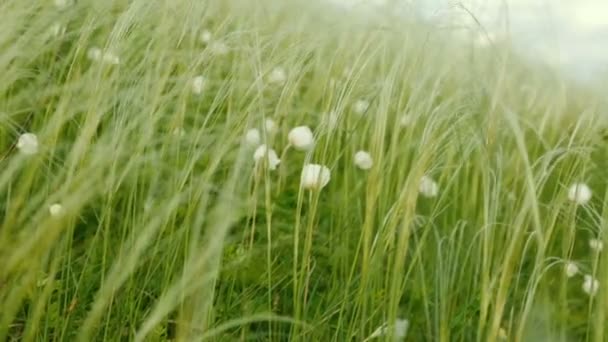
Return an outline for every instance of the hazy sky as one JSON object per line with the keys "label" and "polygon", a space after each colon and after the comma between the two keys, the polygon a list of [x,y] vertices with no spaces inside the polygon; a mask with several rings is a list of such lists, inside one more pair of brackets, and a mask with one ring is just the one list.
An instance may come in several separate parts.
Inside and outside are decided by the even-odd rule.
{"label": "hazy sky", "polygon": [[486,29],[498,37],[505,34],[505,19],[507,15],[510,25],[509,34],[512,41],[524,55],[538,58],[579,78],[591,78],[600,71],[608,71],[608,0],[438,0],[329,0],[347,6],[380,6],[395,3],[404,5],[409,10],[415,9],[425,16],[439,23],[460,23],[474,27],[470,17],[454,4],[461,3],[478,17]]}

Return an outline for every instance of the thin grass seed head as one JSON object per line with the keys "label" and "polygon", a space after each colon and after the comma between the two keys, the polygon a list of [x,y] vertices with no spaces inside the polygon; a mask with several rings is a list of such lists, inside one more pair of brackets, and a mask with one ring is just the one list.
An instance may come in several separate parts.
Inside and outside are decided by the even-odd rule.
{"label": "thin grass seed head", "polygon": [[329,132],[330,132],[336,129],[338,125],[339,120],[339,116],[337,112],[332,110],[328,113],[323,114],[323,122]]}
{"label": "thin grass seed head", "polygon": [[62,205],[58,203],[55,203],[49,206],[49,214],[53,217],[55,218],[63,216],[64,212],[64,209]]}
{"label": "thin grass seed head", "polygon": [[603,244],[602,240],[594,238],[593,238],[589,240],[589,247],[594,251],[599,253],[600,252],[603,250]]}
{"label": "thin grass seed head", "polygon": [[571,261],[567,261],[565,265],[565,273],[568,278],[572,278],[573,277],[579,273],[579,269],[576,263],[575,263]]}
{"label": "thin grass seed head", "polygon": [[369,153],[361,150],[361,151],[356,152],[354,156],[354,163],[359,169],[364,170],[368,170],[372,168],[373,166],[373,159]]}
{"label": "thin grass seed head", "polygon": [[582,286],[583,291],[589,295],[590,296],[594,296],[597,292],[599,289],[599,281],[591,276],[592,275],[584,275],[584,278]]}
{"label": "thin grass seed head", "polygon": [[25,155],[33,155],[38,153],[39,147],[39,143],[38,139],[36,135],[32,133],[24,133],[19,136],[16,146],[21,153]]}
{"label": "thin grass seed head", "polygon": [[60,23],[58,22],[53,24],[49,27],[48,34],[50,37],[54,37],[55,38],[60,37],[64,35],[66,31],[66,27]]}
{"label": "thin grass seed head", "polygon": [[584,183],[575,183],[569,188],[568,195],[568,199],[578,205],[584,205],[589,202],[592,196],[592,192],[590,188]]}
{"label": "thin grass seed head", "polygon": [[370,105],[368,101],[363,99],[360,99],[355,102],[352,107],[354,112],[359,115],[363,115],[368,110],[369,106]]}
{"label": "thin grass seed head", "polygon": [[217,41],[212,41],[209,45],[209,49],[213,54],[221,56],[225,55],[229,53],[230,49],[227,44],[222,41],[216,40]]}
{"label": "thin grass seed head", "polygon": [[289,132],[288,137],[289,143],[297,150],[303,151],[307,151],[313,148],[314,144],[314,138],[313,134],[311,130],[308,126],[299,126],[294,128]]}
{"label": "thin grass seed head", "polygon": [[301,188],[308,190],[319,190],[325,187],[329,183],[331,176],[330,170],[326,166],[318,164],[306,164],[303,168],[301,176]]}
{"label": "thin grass seed head", "polygon": [[255,128],[252,128],[247,131],[245,135],[244,139],[247,145],[252,147],[256,147],[260,146],[261,142],[261,135],[259,130]]}
{"label": "thin grass seed head", "polygon": [[437,196],[438,194],[439,188],[437,183],[430,177],[425,175],[421,179],[419,185],[419,193],[423,196],[428,198],[432,198]]}
{"label": "thin grass seed head", "polygon": [[205,88],[207,81],[205,77],[201,75],[199,75],[194,77],[191,81],[191,88],[192,92],[196,95],[198,95],[202,94]]}
{"label": "thin grass seed head", "polygon": [[277,125],[275,121],[269,118],[265,120],[264,124],[266,132],[269,135],[275,134],[277,130]]}
{"label": "thin grass seed head", "polygon": [[255,151],[253,157],[254,161],[257,166],[263,163],[265,158],[267,163],[269,170],[276,170],[277,166],[281,163],[275,150],[267,147],[267,145],[263,144],[258,147]]}
{"label": "thin grass seed head", "polygon": [[276,67],[272,70],[271,71],[268,76],[268,82],[275,85],[284,85],[287,79],[287,73],[284,68],[279,66],[280,67]]}
{"label": "thin grass seed head", "polygon": [[87,54],[87,58],[92,61],[100,61],[102,58],[102,50],[98,47],[92,47],[88,49]]}

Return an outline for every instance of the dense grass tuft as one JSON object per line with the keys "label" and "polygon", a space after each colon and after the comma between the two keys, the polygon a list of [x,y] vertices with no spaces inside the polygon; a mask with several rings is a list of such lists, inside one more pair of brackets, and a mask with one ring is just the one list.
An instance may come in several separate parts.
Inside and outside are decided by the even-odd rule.
{"label": "dense grass tuft", "polygon": [[[524,65],[506,46],[494,44],[481,47],[411,18],[365,16],[304,2],[226,0],[106,1],[42,1],[3,0],[0,6],[0,341],[162,341],[166,340],[361,341],[398,337],[406,327],[408,341],[605,341],[608,337],[608,261],[602,247],[607,240],[606,145],[603,128],[606,107],[590,93],[570,86],[543,70]],[[577,192],[576,184],[588,185],[591,197]]]}

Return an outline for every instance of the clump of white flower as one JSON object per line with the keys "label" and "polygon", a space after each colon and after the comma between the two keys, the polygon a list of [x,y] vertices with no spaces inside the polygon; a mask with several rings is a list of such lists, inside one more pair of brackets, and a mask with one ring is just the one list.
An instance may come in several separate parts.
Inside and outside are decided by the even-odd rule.
{"label": "clump of white flower", "polygon": [[603,249],[603,242],[599,239],[593,238],[589,240],[589,247],[593,250],[597,252],[601,252]]}
{"label": "clump of white flower", "polygon": [[16,146],[21,153],[25,155],[33,155],[37,153],[39,149],[39,144],[38,139],[36,135],[32,133],[24,133],[19,136]]}
{"label": "clump of white flower", "polygon": [[281,85],[282,85],[286,82],[287,78],[287,74],[284,68],[282,67],[276,67],[269,73],[268,78],[268,82],[272,84]]}
{"label": "clump of white flower", "polygon": [[599,281],[591,276],[592,275],[586,275],[585,274],[583,283],[582,288],[584,292],[591,296],[595,295],[599,289]]}
{"label": "clump of white flower", "polygon": [[201,75],[199,75],[194,77],[191,81],[191,88],[193,93],[197,95],[200,95],[204,91],[207,81],[205,77]]}
{"label": "clump of white flower", "polygon": [[438,195],[439,188],[438,185],[431,177],[427,176],[423,176],[420,181],[419,186],[419,191],[422,196],[430,198],[435,197]]}
{"label": "clump of white flower", "polygon": [[253,147],[257,147],[260,145],[261,141],[261,135],[259,130],[255,128],[254,128],[247,130],[247,131],[245,135],[245,141],[248,145]]}
{"label": "clump of white flower", "polygon": [[326,186],[329,182],[331,177],[331,172],[326,166],[318,164],[306,164],[303,168],[301,176],[301,188],[308,190],[319,190]]}
{"label": "clump of white flower", "polygon": [[592,192],[590,188],[584,183],[577,183],[572,185],[569,189],[568,194],[568,199],[578,205],[583,205],[589,202],[592,196]]}
{"label": "clump of white flower", "polygon": [[281,163],[275,150],[270,148],[263,144],[258,147],[255,151],[253,157],[254,160],[257,166],[258,165],[266,160],[269,170],[276,170],[277,166]]}
{"label": "clump of white flower", "polygon": [[363,114],[368,110],[369,106],[370,105],[368,101],[363,99],[359,99],[361,100],[358,100],[354,103],[352,108],[355,113],[361,115]]}
{"label": "clump of white flower", "polygon": [[265,120],[264,125],[266,132],[269,135],[276,133],[277,129],[277,125],[274,120],[273,120],[269,118]]}
{"label": "clump of white flower", "polygon": [[369,340],[384,336],[391,335],[394,340],[402,340],[406,337],[409,326],[409,321],[406,319],[397,319],[394,325],[390,326],[386,323],[383,324],[374,331],[365,341]]}
{"label": "clump of white flower", "polygon": [[311,130],[308,126],[299,126],[294,128],[289,132],[288,137],[289,142],[291,146],[298,150],[304,151],[312,149],[314,145],[314,138],[313,134]]}
{"label": "clump of white flower", "polygon": [[566,275],[568,278],[572,278],[573,277],[579,273],[579,269],[576,263],[575,263],[571,261],[567,261],[565,265],[565,271]]}
{"label": "clump of white flower", "polygon": [[363,170],[368,170],[372,168],[373,164],[373,159],[369,153],[361,150],[361,151],[356,152],[354,156],[354,164],[359,168]]}
{"label": "clump of white flower", "polygon": [[58,203],[55,203],[49,206],[49,212],[52,217],[59,217],[63,215],[64,213],[64,209],[62,205]]}

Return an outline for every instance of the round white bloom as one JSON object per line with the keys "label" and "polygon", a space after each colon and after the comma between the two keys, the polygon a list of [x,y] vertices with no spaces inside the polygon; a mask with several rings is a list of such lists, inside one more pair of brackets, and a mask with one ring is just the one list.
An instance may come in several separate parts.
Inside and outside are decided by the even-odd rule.
{"label": "round white bloom", "polygon": [[317,164],[306,164],[303,168],[301,176],[301,186],[303,189],[314,190],[319,190],[326,186],[329,182],[331,177],[331,172],[326,166]]}
{"label": "round white bloom", "polygon": [[368,170],[372,168],[373,164],[373,160],[371,156],[368,152],[364,151],[359,151],[355,153],[354,158],[354,164],[359,168],[363,170]]}
{"label": "round white bloom", "polygon": [[203,76],[199,75],[199,76],[194,77],[191,82],[191,84],[192,92],[197,95],[200,95],[203,91],[205,87],[206,83],[206,78]]}
{"label": "round white bloom", "polygon": [[589,240],[589,247],[593,250],[597,252],[601,252],[603,249],[603,243],[600,239],[596,239],[594,238]]}
{"label": "round white bloom", "polygon": [[433,197],[437,197],[439,189],[438,188],[438,184],[431,178],[427,176],[423,176],[420,181],[419,186],[419,192],[424,196],[429,198]]}
{"label": "round white bloom", "polygon": [[570,278],[574,276],[579,273],[579,269],[575,262],[571,262],[573,261],[568,261],[565,265],[565,272],[567,277]]}
{"label": "round white bloom", "polygon": [[591,296],[595,295],[599,289],[599,285],[600,285],[598,280],[593,278],[591,275],[586,275],[585,274],[583,283],[582,288],[584,292]]}
{"label": "round white bloom", "polygon": [[56,203],[49,206],[49,212],[52,217],[59,217],[63,215],[64,213],[64,209],[62,205],[58,203]]}
{"label": "round white bloom", "polygon": [[101,60],[102,56],[102,51],[100,48],[96,47],[91,47],[87,52],[87,58],[93,61],[97,61]]}
{"label": "round white bloom", "polygon": [[[397,319],[392,327],[392,337],[396,340],[401,340],[406,337],[409,326],[409,321],[406,319]],[[374,339],[380,337],[385,336],[389,334],[389,327],[388,323],[384,323],[371,334],[366,340]]]}
{"label": "round white bloom", "polygon": [[264,144],[256,149],[253,157],[257,166],[261,162],[263,162],[263,159],[266,158],[268,167],[271,170],[276,170],[277,166],[281,163],[275,150],[269,148]]}
{"label": "round white bloom", "polygon": [[582,183],[576,183],[571,186],[568,192],[568,199],[574,202],[579,205],[583,205],[589,202],[592,196],[591,190],[586,184]]}
{"label": "round white bloom", "polygon": [[308,126],[299,126],[294,128],[289,132],[288,137],[289,142],[295,149],[304,151],[309,150],[314,146],[314,139],[313,134],[311,130]]}
{"label": "round white bloom", "polygon": [[211,42],[212,38],[212,34],[210,31],[206,30],[205,30],[203,31],[202,31],[199,37],[201,42],[205,44],[207,44]]}
{"label": "round white bloom", "polygon": [[249,145],[254,147],[258,147],[260,145],[261,141],[261,135],[258,129],[254,128],[252,128],[247,131],[245,135],[245,142]]}
{"label": "round white bloom", "polygon": [[361,99],[362,100],[357,100],[353,105],[353,109],[355,113],[361,115],[365,113],[368,110],[369,106],[369,102],[365,100]]}
{"label": "round white bloom", "polygon": [[268,81],[273,84],[281,85],[285,83],[287,79],[287,75],[285,69],[281,67],[277,67],[272,70],[268,76]]}
{"label": "round white bloom", "polygon": [[20,151],[22,153],[26,155],[33,155],[37,153],[39,149],[39,144],[38,139],[36,135],[32,133],[22,133],[18,139],[16,146]]}
{"label": "round white bloom", "polygon": [[277,129],[277,126],[274,120],[270,119],[266,119],[264,124],[265,124],[266,133],[270,135],[275,133]]}

